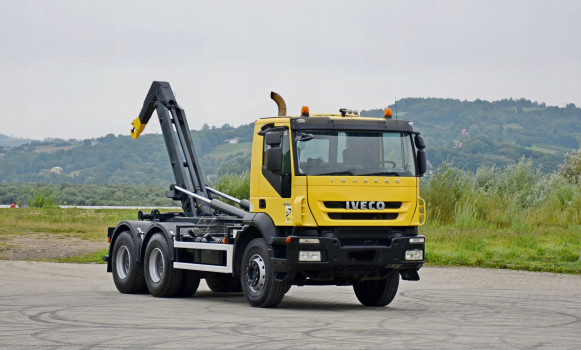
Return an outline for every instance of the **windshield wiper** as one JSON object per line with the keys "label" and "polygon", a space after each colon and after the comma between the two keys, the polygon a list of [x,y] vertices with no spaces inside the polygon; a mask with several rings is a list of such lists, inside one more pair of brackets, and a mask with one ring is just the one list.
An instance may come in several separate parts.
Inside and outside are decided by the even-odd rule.
{"label": "windshield wiper", "polygon": [[338,172],[333,172],[327,173],[317,174],[322,176],[327,175],[349,175],[353,176],[354,174],[350,171],[336,171]]}
{"label": "windshield wiper", "polygon": [[395,176],[399,176],[401,175],[397,172],[374,172],[376,173],[360,174],[360,176]]}

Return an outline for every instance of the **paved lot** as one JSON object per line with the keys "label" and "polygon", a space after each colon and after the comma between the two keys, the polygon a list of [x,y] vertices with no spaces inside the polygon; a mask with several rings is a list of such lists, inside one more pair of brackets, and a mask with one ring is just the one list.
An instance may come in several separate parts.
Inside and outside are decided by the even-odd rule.
{"label": "paved lot", "polygon": [[401,282],[399,294],[391,305],[385,308],[365,308],[358,303],[350,287],[293,287],[277,309],[259,309],[250,307],[242,295],[213,295],[203,282],[194,298],[180,299],[160,299],[145,295],[122,295],[116,291],[110,274],[106,274],[104,265],[55,264],[13,261],[0,261],[0,349],[110,349],[123,348],[146,349],[361,349],[395,348],[400,349],[496,348],[500,349],[543,348],[581,349],[581,276],[574,276],[513,271],[460,268],[422,268],[420,282]]}

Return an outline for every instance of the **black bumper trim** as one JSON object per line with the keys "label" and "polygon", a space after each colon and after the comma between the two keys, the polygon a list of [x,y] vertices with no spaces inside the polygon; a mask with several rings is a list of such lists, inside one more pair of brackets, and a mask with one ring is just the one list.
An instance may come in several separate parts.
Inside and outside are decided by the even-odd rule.
{"label": "black bumper trim", "polygon": [[[286,243],[286,238],[276,239],[274,244],[285,244],[286,258],[276,257],[271,258],[275,272],[288,273],[287,281],[292,280],[297,273],[306,272],[311,276],[320,275],[324,280],[345,278],[355,276],[375,275],[387,270],[416,271],[423,266],[423,261],[405,261],[405,251],[418,249],[425,252],[425,243],[409,243],[410,236],[395,237],[391,239],[389,245],[376,245],[342,246],[340,240],[335,237],[317,237],[320,243],[308,244],[299,243],[300,238],[314,239],[314,237],[290,236],[290,242]],[[320,250],[322,254],[322,262],[303,262],[298,260],[300,250]],[[406,274],[414,279],[415,274]],[[412,236],[418,238],[424,236]]]}

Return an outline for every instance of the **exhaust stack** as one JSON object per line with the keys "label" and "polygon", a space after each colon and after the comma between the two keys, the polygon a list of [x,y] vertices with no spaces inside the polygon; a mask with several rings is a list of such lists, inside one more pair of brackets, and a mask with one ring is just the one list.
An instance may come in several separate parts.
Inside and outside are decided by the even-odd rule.
{"label": "exhaust stack", "polygon": [[271,99],[272,99],[276,102],[278,109],[278,116],[286,116],[286,104],[284,100],[280,95],[275,92],[271,92]]}

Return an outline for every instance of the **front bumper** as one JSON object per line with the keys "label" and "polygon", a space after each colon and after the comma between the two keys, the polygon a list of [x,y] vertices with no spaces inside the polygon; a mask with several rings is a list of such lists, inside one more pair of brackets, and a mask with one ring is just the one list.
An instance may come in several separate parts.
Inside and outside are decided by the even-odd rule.
{"label": "front bumper", "polygon": [[[375,245],[371,242],[363,245],[343,245],[341,240],[335,237],[316,237],[314,244],[313,237],[290,236],[285,238],[275,239],[271,260],[278,279],[291,283],[299,281],[304,282],[298,284],[328,284],[333,283],[346,284],[365,279],[376,279],[383,278],[394,270],[400,271],[403,279],[414,280],[420,279],[417,272],[423,265],[423,257],[425,249],[425,236],[405,236],[392,238],[387,244]],[[320,251],[321,261],[300,261],[299,256],[301,251]],[[419,260],[406,260],[406,252],[415,251],[414,259],[420,256]],[[301,243],[301,239],[306,239],[307,243]],[[408,254],[408,259],[413,254]]]}

